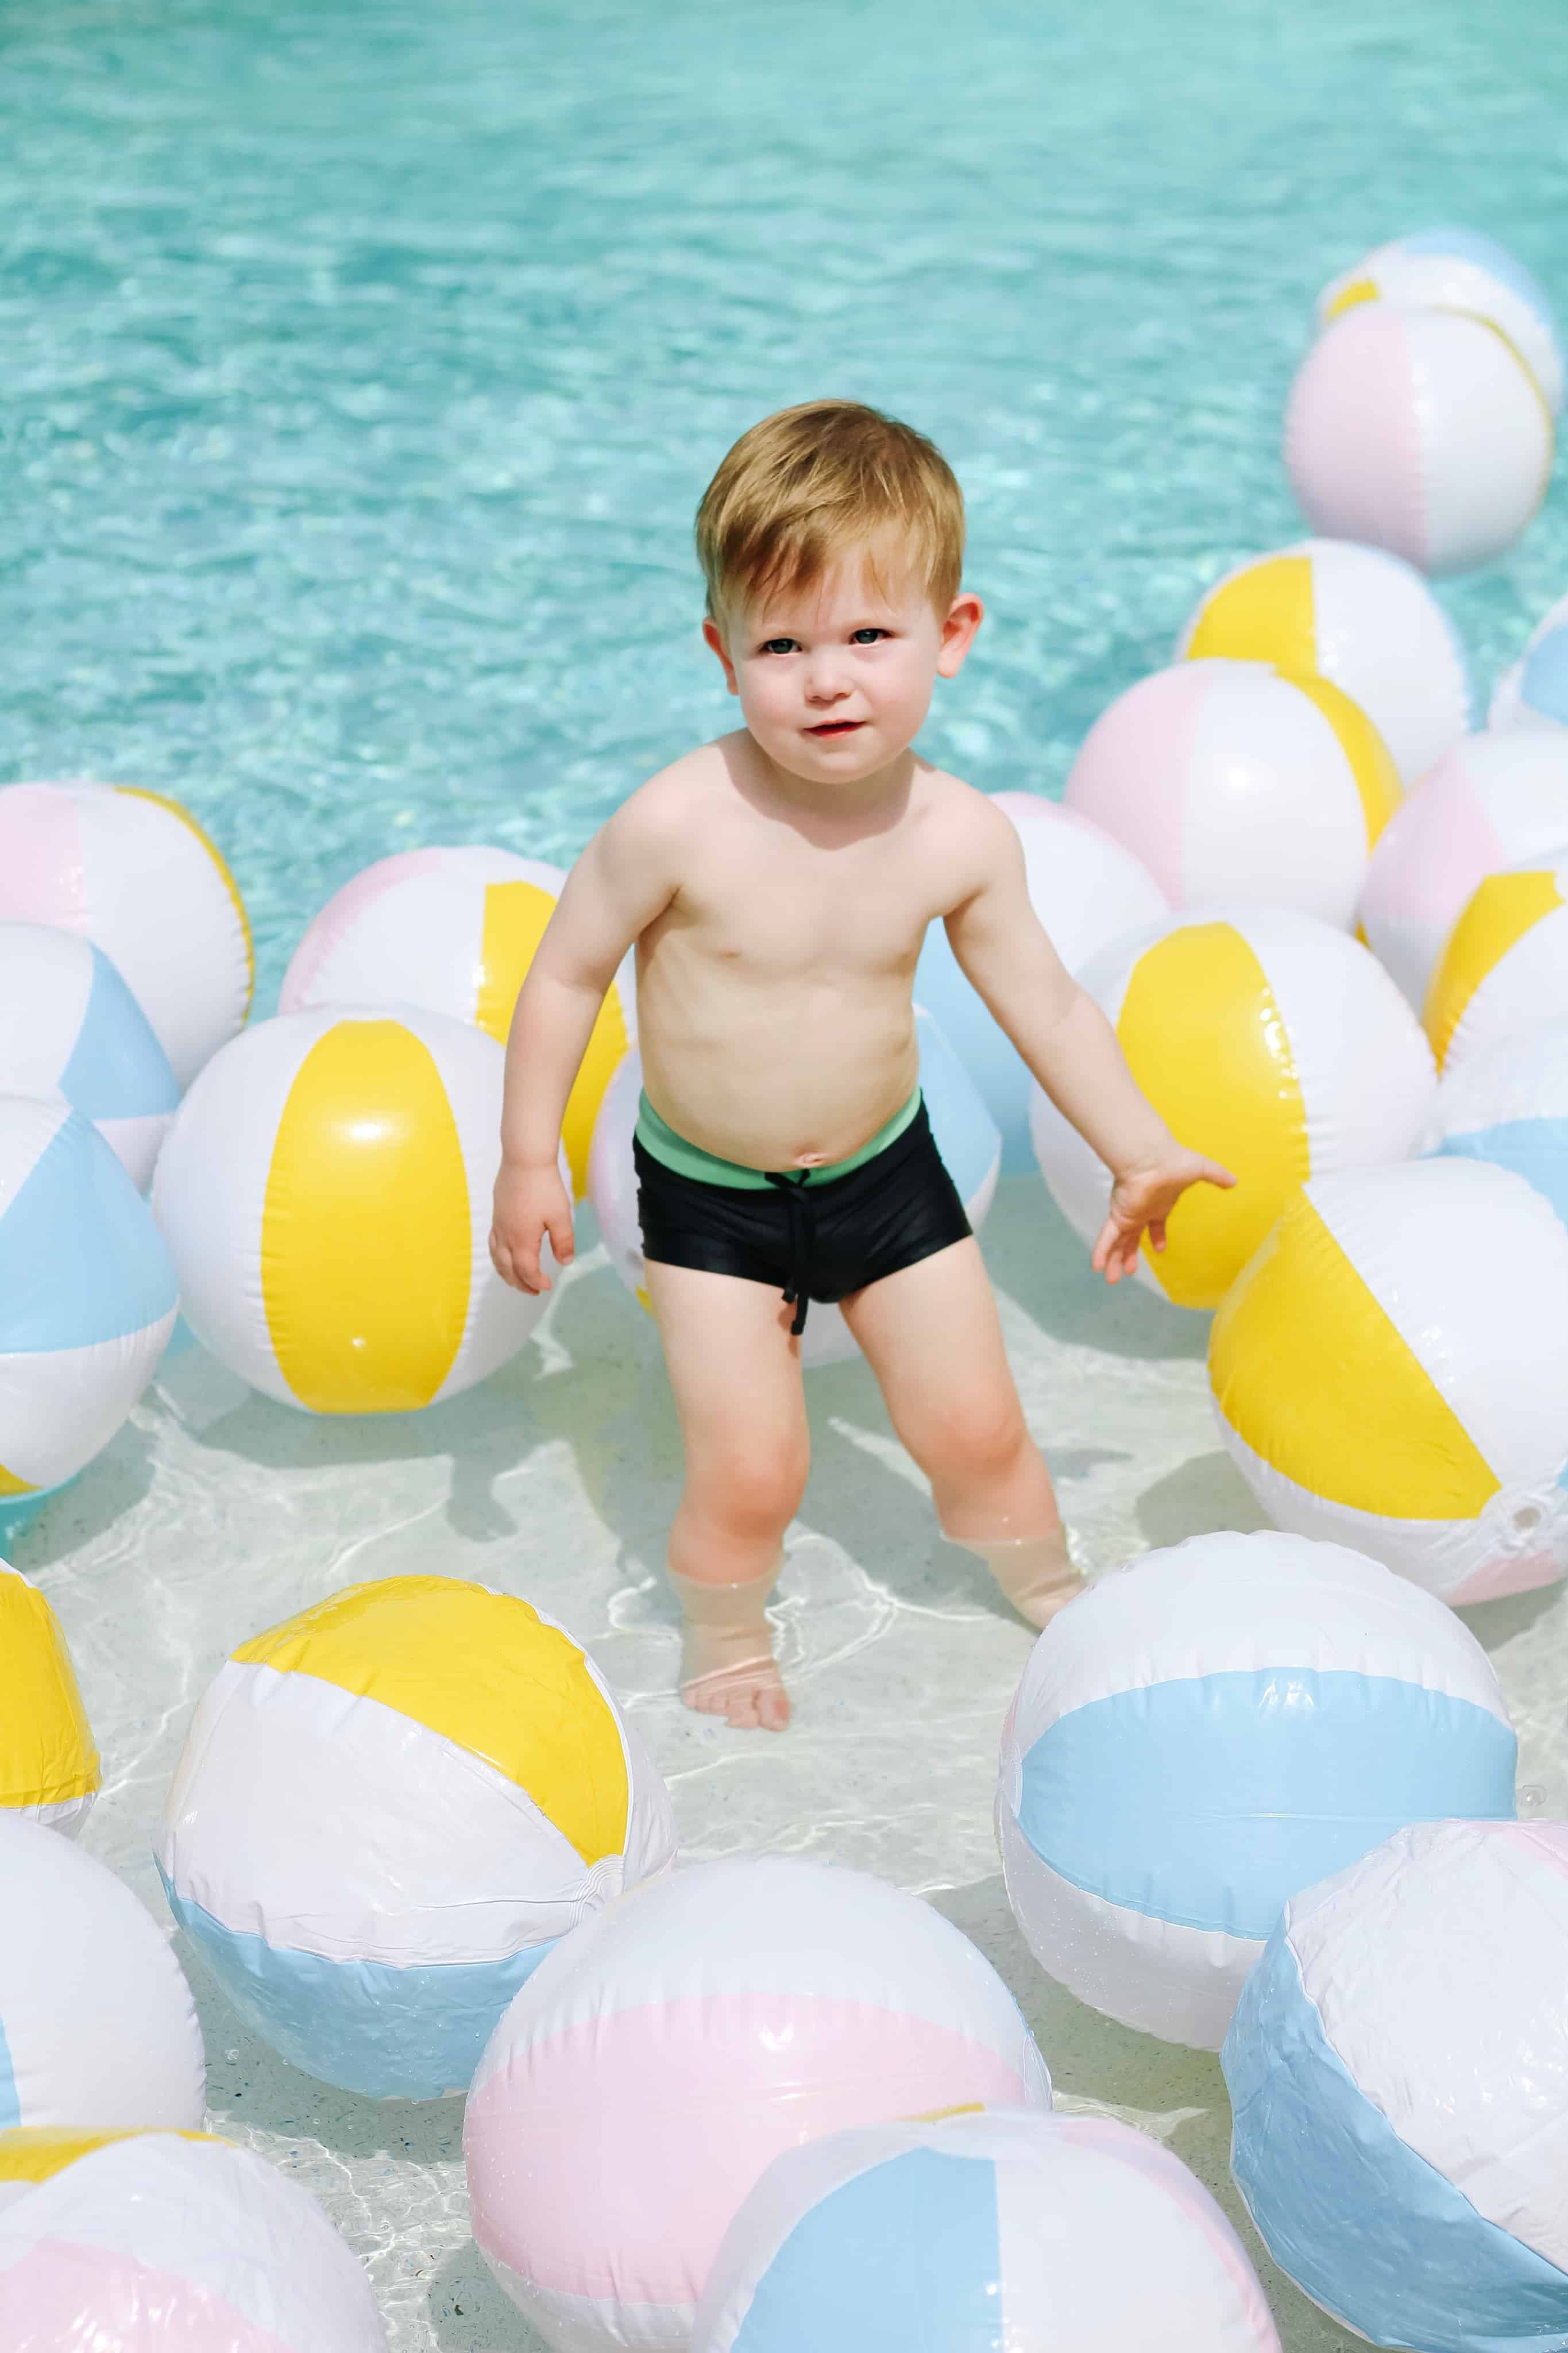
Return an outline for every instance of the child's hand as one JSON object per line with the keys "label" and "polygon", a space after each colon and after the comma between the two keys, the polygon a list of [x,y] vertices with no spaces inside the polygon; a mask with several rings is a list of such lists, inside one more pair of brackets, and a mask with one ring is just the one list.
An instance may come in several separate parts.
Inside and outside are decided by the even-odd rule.
{"label": "child's hand", "polygon": [[510,1286],[532,1294],[552,1290],[551,1281],[542,1269],[541,1253],[546,1234],[558,1265],[565,1267],[573,1261],[574,1245],[571,1203],[558,1169],[553,1166],[536,1167],[503,1161],[495,1187],[489,1251],[496,1271]]}
{"label": "child's hand", "polygon": [[1146,1229],[1153,1250],[1163,1252],[1166,1242],[1166,1219],[1180,1196],[1194,1183],[1208,1183],[1227,1190],[1237,1182],[1233,1174],[1217,1163],[1173,1144],[1158,1162],[1121,1174],[1114,1183],[1107,1219],[1094,1247],[1091,1264],[1112,1284],[1136,1271],[1141,1241]]}

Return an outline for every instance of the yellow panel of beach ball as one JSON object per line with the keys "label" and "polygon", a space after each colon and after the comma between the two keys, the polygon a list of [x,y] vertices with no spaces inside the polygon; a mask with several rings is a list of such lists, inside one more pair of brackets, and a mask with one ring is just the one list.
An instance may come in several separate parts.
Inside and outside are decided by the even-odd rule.
{"label": "yellow panel of beach ball", "polygon": [[1425,1026],[1441,1068],[1484,1046],[1528,1029],[1568,1018],[1568,847],[1486,878],[1474,892],[1454,926],[1429,981],[1424,1010]]}
{"label": "yellow panel of beach ball", "polygon": [[[280,991],[279,1010],[288,1013],[334,1005],[416,1005],[476,1026],[504,1045],[517,997],[565,881],[563,869],[497,848],[465,846],[416,849],[388,857],[363,870],[332,897],[310,923],[290,962]],[[636,1034],[634,971],[628,955],[606,994],[565,1112],[563,1139],[578,1198],[584,1195],[594,1125],[610,1077]]]}
{"label": "yellow panel of beach ball", "polygon": [[295,1013],[253,1026],[216,1057],[186,1096],[160,1155],[152,1206],[179,1274],[183,1310],[194,1332],[214,1355],[263,1394],[318,1413],[407,1412],[461,1392],[521,1350],[544,1304],[503,1284],[487,1250],[503,1082],[504,1050],[481,1030],[435,1013],[370,1008]]}
{"label": "yellow panel of beach ball", "polygon": [[82,1703],[71,1658],[57,1618],[46,1596],[23,1575],[0,1560],[0,1810],[41,1821],[74,1838],[85,1820],[100,1785],[100,1760]]}
{"label": "yellow panel of beach ball", "polygon": [[[1224,1164],[1238,1179],[1234,1191],[1195,1186],[1175,1205],[1163,1254],[1145,1245],[1138,1279],[1180,1305],[1214,1308],[1300,1183],[1324,1169],[1398,1160],[1413,1151],[1436,1091],[1432,1056],[1411,1008],[1367,950],[1337,928],[1286,909],[1251,908],[1194,913],[1132,936],[1085,965],[1079,979],[1112,1024],[1134,1077],[1181,1142]],[[1107,1213],[1111,1176],[1086,1141],[1037,1086],[1032,1100],[1032,1131],[1037,1160],[1052,1197],[1085,1243],[1092,1243]]]}
{"label": "yellow panel of beach ball", "polygon": [[1241,564],[1204,594],[1176,646],[1179,659],[1221,658],[1265,661],[1289,673],[1323,678],[1360,705],[1378,731],[1406,789],[1416,783],[1475,721],[1474,698],[1468,660],[1458,632],[1419,571],[1386,550],[1339,540],[1306,540]]}

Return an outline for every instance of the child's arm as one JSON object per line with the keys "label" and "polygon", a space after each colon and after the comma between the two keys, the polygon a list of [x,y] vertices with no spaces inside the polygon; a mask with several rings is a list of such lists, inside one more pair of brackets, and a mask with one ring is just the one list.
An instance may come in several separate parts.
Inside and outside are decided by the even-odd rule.
{"label": "child's arm", "polygon": [[1156,1250],[1165,1247],[1165,1220],[1181,1194],[1195,1182],[1228,1187],[1237,1180],[1225,1167],[1178,1143],[1134,1082],[1110,1023],[1062,964],[1029,902],[1022,848],[1008,818],[981,805],[974,817],[977,878],[973,892],[946,917],[947,934],[960,965],[1045,1091],[1110,1168],[1114,1179],[1108,1217],[1095,1245],[1092,1263],[1112,1282],[1134,1271],[1144,1229]]}
{"label": "child's arm", "polygon": [[501,1163],[495,1187],[490,1253],[498,1272],[512,1286],[533,1293],[552,1288],[540,1259],[546,1233],[559,1265],[570,1264],[574,1250],[571,1200],[560,1176],[558,1155],[564,1109],[605,996],[627,949],[674,896],[673,861],[668,854],[668,827],[658,819],[658,804],[636,794],[593,838],[572,870],[519,995],[508,1038],[501,1128]]}

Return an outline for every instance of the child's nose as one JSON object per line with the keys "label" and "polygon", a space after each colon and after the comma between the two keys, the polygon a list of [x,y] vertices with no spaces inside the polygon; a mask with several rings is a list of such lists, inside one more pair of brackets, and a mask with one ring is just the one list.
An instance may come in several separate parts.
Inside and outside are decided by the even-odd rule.
{"label": "child's nose", "polygon": [[840,699],[849,689],[849,681],[845,665],[836,651],[814,658],[808,670],[806,686],[807,697],[816,702]]}

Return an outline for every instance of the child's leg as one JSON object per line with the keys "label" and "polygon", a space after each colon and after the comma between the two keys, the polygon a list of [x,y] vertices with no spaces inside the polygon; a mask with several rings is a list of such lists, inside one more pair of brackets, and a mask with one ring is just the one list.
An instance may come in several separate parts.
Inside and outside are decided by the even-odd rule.
{"label": "child's leg", "polygon": [[649,1261],[646,1279],[659,1328],[684,1441],[686,1482],[669,1537],[669,1566],[687,1620],[681,1693],[689,1706],[725,1715],[733,1726],[783,1730],[789,1721],[789,1702],[773,1659],[765,1608],[781,1559],[783,1536],[802,1499],[810,1457],[798,1345],[789,1335],[790,1311],[768,1284]]}
{"label": "child's leg", "polygon": [[846,1319],[878,1377],[896,1432],[931,1482],[938,1519],[946,1536],[984,1557],[1012,1602],[1033,1624],[1041,1625],[1079,1589],[1048,1473],[1028,1431],[1005,1354],[996,1306],[977,1242],[969,1238],[873,1284],[842,1303]]}

